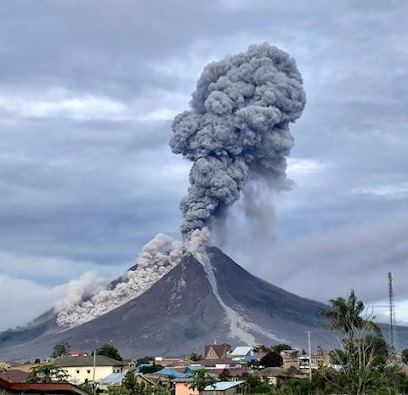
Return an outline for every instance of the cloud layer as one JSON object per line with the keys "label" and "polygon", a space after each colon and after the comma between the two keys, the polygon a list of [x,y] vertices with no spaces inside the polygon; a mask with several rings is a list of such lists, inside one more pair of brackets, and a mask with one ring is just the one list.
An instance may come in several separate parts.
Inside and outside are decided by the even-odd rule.
{"label": "cloud layer", "polygon": [[[291,191],[271,194],[258,185],[251,192],[257,195],[263,226],[254,226],[243,201],[231,211],[230,224],[216,241],[253,272],[296,293],[324,301],[347,293],[352,286],[369,303],[385,301],[387,271],[395,271],[396,298],[408,300],[408,292],[403,288],[404,264],[408,261],[406,233],[408,154],[407,114],[408,96],[407,4],[400,2],[343,1],[334,3],[315,0],[306,2],[253,1],[245,0],[204,2],[166,1],[158,7],[147,1],[89,1],[74,5],[70,0],[19,1],[5,0],[0,19],[0,259],[0,294],[14,296],[1,311],[3,327],[21,324],[59,297],[63,285],[92,269],[102,277],[114,277],[133,263],[142,246],[160,231],[178,238],[181,218],[178,207],[187,187],[189,164],[170,152],[171,119],[185,108],[204,64],[244,50],[252,43],[269,42],[291,54],[302,72],[308,103],[301,119],[290,129],[295,141],[287,174],[294,182]],[[28,310],[24,307],[28,299],[33,301]],[[403,306],[397,316],[403,317]]]}

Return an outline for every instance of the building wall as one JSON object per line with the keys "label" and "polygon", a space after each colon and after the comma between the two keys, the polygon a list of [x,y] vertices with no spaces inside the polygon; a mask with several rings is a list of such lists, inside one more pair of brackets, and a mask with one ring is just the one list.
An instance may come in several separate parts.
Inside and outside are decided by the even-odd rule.
{"label": "building wall", "polygon": [[180,383],[176,382],[175,385],[175,395],[198,395],[199,393],[197,389],[193,389],[189,388],[189,383]]}
{"label": "building wall", "polygon": [[[86,380],[91,381],[93,380],[93,366],[86,366],[84,367],[62,367],[69,375],[69,381],[73,383],[79,384],[85,382]],[[112,366],[96,366],[95,371],[95,381],[99,380],[111,374],[114,370]],[[115,367],[115,370],[119,370],[122,371],[122,367]]]}

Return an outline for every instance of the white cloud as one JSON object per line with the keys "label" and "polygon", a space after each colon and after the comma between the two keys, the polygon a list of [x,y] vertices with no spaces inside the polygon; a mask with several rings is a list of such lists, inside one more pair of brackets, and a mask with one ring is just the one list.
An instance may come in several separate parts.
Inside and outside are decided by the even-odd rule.
{"label": "white cloud", "polygon": [[76,92],[60,87],[54,87],[39,91],[27,91],[19,89],[8,90],[4,88],[0,96],[0,113],[6,118],[62,118],[80,121],[91,120],[111,120],[115,121],[132,120],[143,122],[153,122],[171,120],[180,111],[177,105],[181,108],[181,102],[187,101],[184,96],[159,89],[153,90],[146,95],[125,101],[116,99],[102,94],[98,95],[86,92]]}
{"label": "white cloud", "polygon": [[2,275],[0,278],[0,318],[0,331],[18,326],[22,326],[47,310],[52,307],[56,300],[62,298],[64,294],[65,286],[48,287],[42,286],[30,280],[22,279],[13,279],[7,276]]}
{"label": "white cloud", "polygon": [[408,183],[404,182],[398,184],[390,185],[385,185],[377,187],[365,188],[359,188],[352,190],[353,193],[366,195],[376,197],[388,199],[397,199],[395,200],[404,199],[408,199]]}

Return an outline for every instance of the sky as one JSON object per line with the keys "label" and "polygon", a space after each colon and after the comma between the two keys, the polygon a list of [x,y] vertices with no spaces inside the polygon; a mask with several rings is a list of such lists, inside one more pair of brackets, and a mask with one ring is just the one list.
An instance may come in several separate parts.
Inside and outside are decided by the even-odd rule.
{"label": "sky", "polygon": [[171,123],[175,115],[189,108],[190,97],[205,64],[246,50],[250,44],[267,42],[286,51],[295,59],[304,79],[307,103],[302,117],[290,128],[296,142],[288,162],[287,176],[293,181],[291,191],[262,192],[266,212],[264,226],[256,229],[244,216],[242,202],[237,202],[231,211],[222,235],[213,234],[211,241],[252,273],[296,294],[324,302],[349,293],[352,288],[380,320],[387,320],[387,272],[393,272],[397,323],[408,325],[408,207],[408,48],[407,3],[398,1],[346,0],[339,1],[211,0],[207,1],[171,0],[160,2],[141,0],[4,0],[0,17],[0,266],[0,330],[27,323],[63,297],[69,283],[85,275],[96,280],[116,278],[134,263],[143,245],[161,231],[180,240],[180,200],[187,192],[190,163],[170,152]]}

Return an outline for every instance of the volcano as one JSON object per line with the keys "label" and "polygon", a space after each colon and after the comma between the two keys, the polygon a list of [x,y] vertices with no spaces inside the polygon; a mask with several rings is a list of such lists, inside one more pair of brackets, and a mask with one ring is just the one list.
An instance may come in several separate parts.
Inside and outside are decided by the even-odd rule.
{"label": "volcano", "polygon": [[[0,336],[0,360],[22,360],[49,357],[55,344],[66,341],[75,349],[90,350],[104,344],[114,344],[124,357],[188,353],[202,350],[204,344],[227,343],[232,345],[289,343],[296,347],[305,348],[307,340],[306,331],[312,331],[317,342],[314,346],[331,347],[337,345],[336,337],[324,327],[321,311],[329,307],[324,304],[297,296],[252,275],[215,247],[208,247],[207,254],[210,263],[207,268],[191,255],[186,255],[181,262],[141,295],[100,317],[73,328],[65,329],[56,326],[56,313],[51,310],[39,317],[25,328],[3,332]],[[209,275],[209,268],[214,275]]]}

